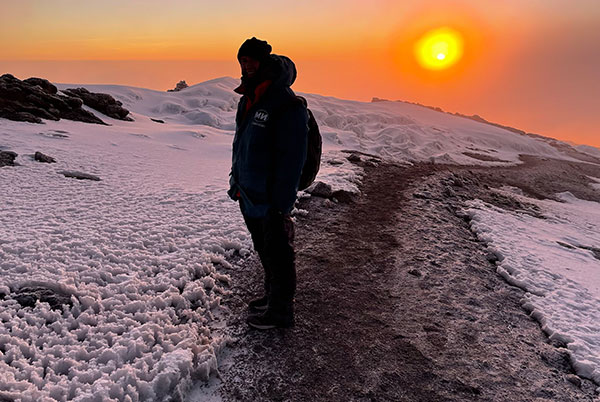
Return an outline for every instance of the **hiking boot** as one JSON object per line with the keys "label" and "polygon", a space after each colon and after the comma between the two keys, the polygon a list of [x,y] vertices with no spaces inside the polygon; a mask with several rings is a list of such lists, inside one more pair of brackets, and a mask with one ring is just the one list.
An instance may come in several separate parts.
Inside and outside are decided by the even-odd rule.
{"label": "hiking boot", "polygon": [[250,311],[253,312],[263,312],[267,310],[268,304],[268,298],[266,295],[258,299],[252,300],[248,305]]}
{"label": "hiking boot", "polygon": [[248,316],[247,321],[248,325],[253,328],[261,330],[265,330],[277,328],[288,328],[294,326],[294,320],[293,313],[281,315],[268,310],[265,313],[261,314],[252,315]]}

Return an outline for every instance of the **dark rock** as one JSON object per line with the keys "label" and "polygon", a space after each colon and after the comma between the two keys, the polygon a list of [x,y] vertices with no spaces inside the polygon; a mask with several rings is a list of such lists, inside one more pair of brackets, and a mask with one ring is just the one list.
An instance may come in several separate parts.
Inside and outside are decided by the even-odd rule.
{"label": "dark rock", "polygon": [[[600,260],[600,248],[593,247],[587,246],[579,246],[579,248],[586,250],[591,251],[593,255],[596,259]],[[558,242],[559,244],[564,245],[564,243]]]}
{"label": "dark rock", "polygon": [[34,159],[37,161],[45,163],[54,163],[57,161],[53,158],[38,151],[34,153]]}
{"label": "dark rock", "polygon": [[165,123],[163,120],[159,119],[149,118],[153,121],[159,123]]}
{"label": "dark rock", "polygon": [[173,89],[168,90],[167,92],[178,92],[189,87],[185,80],[182,80],[177,83],[175,88]]}
{"label": "dark rock", "polygon": [[417,277],[421,277],[422,275],[422,274],[419,270],[415,269],[412,269],[408,271],[409,274],[414,276]]}
{"label": "dark rock", "polygon": [[331,198],[335,198],[338,201],[344,203],[349,203],[353,201],[355,195],[352,193],[345,190],[339,190],[334,192],[333,191]]}
{"label": "dark rock", "polygon": [[423,192],[417,192],[413,193],[413,197],[415,198],[424,199],[430,199],[434,198],[432,194],[430,192],[426,191],[421,191]]}
{"label": "dark rock", "polygon": [[101,179],[97,176],[91,174],[75,171],[60,171],[59,173],[63,174],[65,177],[74,178],[81,180],[85,180],[100,181]]}
{"label": "dark rock", "polygon": [[566,376],[566,378],[569,382],[578,387],[581,387],[582,382],[580,377],[579,377],[576,375],[570,374]]}
{"label": "dark rock", "polygon": [[444,187],[442,193],[444,197],[449,198],[453,197],[457,194],[451,189],[453,188],[448,187]]}
{"label": "dark rock", "polygon": [[106,124],[93,114],[81,108],[82,102],[78,99],[74,99],[57,93],[56,88],[46,80],[39,78],[32,78],[22,81],[9,74],[5,74],[0,77],[0,117],[16,121],[21,121],[35,123],[43,123],[42,119],[58,121],[62,118],[90,123],[101,124]]}
{"label": "dark rock", "polygon": [[361,162],[361,159],[359,155],[355,154],[352,154],[347,157],[347,160],[353,163],[356,163]]}
{"label": "dark rock", "polygon": [[5,166],[14,166],[15,164],[14,160],[15,160],[18,155],[17,153],[10,151],[0,151],[0,167]]}
{"label": "dark rock", "polygon": [[39,78],[34,77],[23,80],[23,82],[33,86],[38,86],[45,92],[51,95],[55,95],[58,91],[56,86],[55,86],[47,80],[40,78]]}
{"label": "dark rock", "polygon": [[318,182],[313,183],[306,191],[312,195],[315,196],[325,198],[330,198],[333,194],[333,192],[331,186],[327,184],[320,181],[316,181]]}
{"label": "dark rock", "polygon": [[93,93],[84,88],[71,88],[63,91],[62,92],[69,96],[81,99],[85,105],[90,107],[112,118],[127,121],[134,121],[129,116],[128,118],[129,111],[122,107],[122,102],[115,99],[109,94],[99,93]]}
{"label": "dark rock", "polygon": [[452,179],[452,185],[456,187],[464,187],[464,185],[463,181],[460,177],[456,176]]}
{"label": "dark rock", "polygon": [[381,161],[381,159],[379,156],[372,154],[359,151],[355,150],[341,150],[340,152],[344,153],[349,154],[361,155],[369,158],[374,161]]}
{"label": "dark rock", "polygon": [[486,255],[486,259],[491,263],[495,263],[499,261],[499,256],[492,252],[488,252]]}
{"label": "dark rock", "polygon": [[72,308],[71,294],[61,292],[42,286],[27,286],[19,289],[14,292],[14,298],[23,308],[28,307],[34,307],[37,301],[49,303],[51,309],[57,310],[61,309],[63,305],[67,305]]}
{"label": "dark rock", "polygon": [[12,111],[10,110],[6,112],[11,115],[2,115],[2,111],[0,111],[0,117],[2,117],[15,121],[29,122],[32,123],[43,124],[42,119],[28,112],[20,111]]}

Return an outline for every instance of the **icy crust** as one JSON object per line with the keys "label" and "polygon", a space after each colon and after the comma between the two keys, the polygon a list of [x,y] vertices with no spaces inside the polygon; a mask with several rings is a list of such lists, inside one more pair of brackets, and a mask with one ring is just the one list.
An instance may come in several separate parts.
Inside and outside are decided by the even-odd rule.
{"label": "icy crust", "polygon": [[544,219],[523,213],[508,212],[478,200],[470,201],[465,212],[471,219],[471,228],[498,258],[497,271],[510,283],[528,292],[522,301],[524,308],[541,324],[544,331],[549,337],[567,345],[575,371],[580,375],[600,383],[600,283],[600,204],[593,202],[580,200],[568,193],[559,194],[562,202],[529,199],[512,192],[511,196],[539,206],[545,213]]}

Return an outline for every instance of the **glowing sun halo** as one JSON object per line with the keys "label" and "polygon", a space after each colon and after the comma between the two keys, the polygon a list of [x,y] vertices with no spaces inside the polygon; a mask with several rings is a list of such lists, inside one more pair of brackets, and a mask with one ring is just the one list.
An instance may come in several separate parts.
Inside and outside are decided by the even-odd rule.
{"label": "glowing sun halo", "polygon": [[442,70],[450,67],[456,63],[461,59],[463,52],[463,42],[462,35],[457,31],[451,28],[443,27],[426,32],[415,44],[414,49],[417,60],[422,67],[431,70]]}

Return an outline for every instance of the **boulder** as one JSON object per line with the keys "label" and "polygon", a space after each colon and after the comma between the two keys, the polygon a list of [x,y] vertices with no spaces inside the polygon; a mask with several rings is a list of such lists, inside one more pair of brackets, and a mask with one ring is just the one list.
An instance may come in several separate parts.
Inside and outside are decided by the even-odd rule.
{"label": "boulder", "polygon": [[325,198],[330,198],[333,194],[332,187],[324,182],[318,181],[314,183],[305,191],[311,194],[313,196]]}
{"label": "boulder", "polygon": [[79,99],[75,99],[56,93],[54,86],[46,80],[39,78],[32,78],[22,81],[9,74],[0,75],[0,117],[16,121],[22,121],[34,123],[42,123],[42,119],[58,121],[62,118],[90,123],[101,124],[106,124],[89,111],[82,109],[82,104]]}
{"label": "boulder", "polygon": [[93,93],[84,88],[71,88],[63,91],[62,92],[69,96],[81,99],[85,105],[94,109],[112,118],[125,121],[133,121],[133,118],[128,117],[129,111],[122,107],[122,102],[115,99],[111,95],[103,93]]}
{"label": "boulder", "polygon": [[38,151],[34,153],[34,160],[45,163],[54,163],[57,161],[53,158]]}
{"label": "boulder", "polygon": [[18,155],[17,153],[10,151],[0,151],[0,167],[7,166],[13,166],[15,165],[14,161]]}

